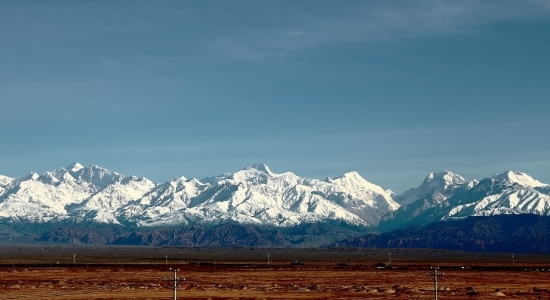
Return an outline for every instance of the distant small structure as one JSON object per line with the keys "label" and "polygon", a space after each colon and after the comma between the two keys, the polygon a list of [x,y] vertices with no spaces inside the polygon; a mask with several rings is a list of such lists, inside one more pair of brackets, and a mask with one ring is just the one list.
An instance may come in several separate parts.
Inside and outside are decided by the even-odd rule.
{"label": "distant small structure", "polygon": [[291,265],[296,266],[300,266],[304,265],[304,263],[300,261],[296,260],[292,262],[291,261]]}
{"label": "distant small structure", "polygon": [[344,268],[348,266],[348,263],[344,262],[340,262],[335,265],[339,268]]}

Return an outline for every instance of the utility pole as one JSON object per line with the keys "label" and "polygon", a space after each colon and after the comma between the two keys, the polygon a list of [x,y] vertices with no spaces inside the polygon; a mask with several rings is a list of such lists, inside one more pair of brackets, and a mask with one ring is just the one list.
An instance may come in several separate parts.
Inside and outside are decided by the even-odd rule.
{"label": "utility pole", "polygon": [[177,276],[177,272],[179,272],[179,269],[175,269],[169,268],[170,271],[173,271],[174,275],[173,274],[173,278],[169,278],[169,280],[173,280],[173,299],[176,300],[177,300],[177,282],[180,281],[185,281],[185,278],[178,278]]}
{"label": "utility pole", "polygon": [[169,255],[165,254],[165,264],[167,265],[168,256]]}
{"label": "utility pole", "polygon": [[387,267],[390,267],[391,265],[391,252],[388,252],[388,258]]}
{"label": "utility pole", "polygon": [[515,254],[512,254],[512,265],[515,266]]}
{"label": "utility pole", "polygon": [[433,276],[434,278],[434,290],[435,300],[438,300],[438,291],[437,282],[438,276],[442,276],[445,274],[443,273],[439,273],[439,267],[431,267],[432,271],[433,269],[433,274],[431,273],[426,273],[427,276]]}

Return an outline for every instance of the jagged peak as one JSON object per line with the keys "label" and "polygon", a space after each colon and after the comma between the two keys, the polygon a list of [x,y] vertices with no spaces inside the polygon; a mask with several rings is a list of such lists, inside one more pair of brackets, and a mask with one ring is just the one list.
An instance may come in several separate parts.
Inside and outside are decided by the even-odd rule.
{"label": "jagged peak", "polygon": [[529,175],[525,173],[521,172],[517,172],[510,170],[501,173],[493,176],[492,178],[496,180],[500,180],[507,181],[511,183],[516,183],[525,186],[534,187],[547,186],[547,184],[545,184],[539,181],[534,179]]}
{"label": "jagged peak", "polygon": [[[79,170],[96,171],[107,172],[109,173],[121,175],[119,173],[115,172],[97,165],[89,165],[84,167],[83,167]],[[74,171],[77,172],[79,171]]]}
{"label": "jagged peak", "polygon": [[169,182],[186,182],[189,180],[185,177],[183,176],[180,176],[176,177],[170,180]]}
{"label": "jagged peak", "polygon": [[402,205],[406,205],[424,197],[424,196],[435,192],[440,193],[446,193],[466,184],[470,185],[476,182],[468,182],[461,176],[447,170],[437,172],[433,172],[427,175],[421,185],[416,188],[412,188],[408,189],[401,194],[396,196],[396,200]]}
{"label": "jagged peak", "polygon": [[357,172],[355,171],[352,171],[345,173],[340,176],[340,177],[345,178],[343,177],[352,178],[359,178],[363,179],[361,175]]}
{"label": "jagged peak", "polygon": [[343,174],[335,178],[327,178],[325,181],[329,183],[333,183],[343,185],[360,187],[375,191],[381,193],[391,193],[385,190],[381,187],[370,182],[364,179],[359,173],[355,171],[351,171]]}
{"label": "jagged peak", "polygon": [[261,172],[267,174],[273,174],[267,165],[266,165],[262,163],[257,163],[255,164],[251,164],[244,168],[243,170],[253,170]]}
{"label": "jagged peak", "polygon": [[330,178],[330,177],[326,179],[327,182],[344,181],[364,182],[366,182],[366,181],[359,173],[355,171],[351,171],[343,174],[339,176],[334,178]]}
{"label": "jagged peak", "polygon": [[4,184],[15,180],[15,179],[4,175],[0,175],[0,184]]}
{"label": "jagged peak", "polygon": [[39,180],[45,183],[52,184],[57,182],[60,180],[51,172],[46,172],[40,176]]}
{"label": "jagged peak", "polygon": [[443,187],[451,186],[456,185],[461,185],[467,182],[463,177],[447,170],[442,171],[430,173],[424,180],[424,184],[429,184],[427,185],[433,186],[437,185]]}
{"label": "jagged peak", "polygon": [[199,180],[195,178],[191,178],[187,180],[187,182],[192,183],[196,185],[200,185],[198,184],[202,185],[203,183]]}
{"label": "jagged peak", "polygon": [[84,167],[82,164],[81,164],[77,162],[74,163],[66,167],[65,169],[71,172],[77,172],[85,168]]}
{"label": "jagged peak", "polygon": [[25,176],[21,178],[22,181],[27,180],[37,180],[40,176],[40,175],[34,172],[30,172],[29,175]]}

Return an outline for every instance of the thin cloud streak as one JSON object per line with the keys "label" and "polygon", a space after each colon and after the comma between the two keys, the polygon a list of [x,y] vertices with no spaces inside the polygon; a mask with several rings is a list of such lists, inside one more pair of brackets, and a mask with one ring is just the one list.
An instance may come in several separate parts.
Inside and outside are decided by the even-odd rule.
{"label": "thin cloud streak", "polygon": [[545,17],[550,16],[550,9],[547,3],[535,1],[526,4],[519,9],[516,1],[501,1],[497,3],[484,1],[429,1],[411,2],[407,1],[397,5],[391,5],[387,2],[360,2],[364,4],[359,8],[351,5],[347,10],[344,2],[342,10],[352,16],[344,19],[335,17],[332,11],[315,10],[286,14],[285,19],[290,25],[281,26],[268,24],[260,29],[250,29],[245,32],[240,31],[222,40],[209,40],[215,44],[208,47],[233,58],[245,60],[251,57],[255,60],[286,57],[293,53],[340,43],[346,44],[355,43],[391,42],[397,39],[433,36],[475,34],[479,28],[502,22]]}

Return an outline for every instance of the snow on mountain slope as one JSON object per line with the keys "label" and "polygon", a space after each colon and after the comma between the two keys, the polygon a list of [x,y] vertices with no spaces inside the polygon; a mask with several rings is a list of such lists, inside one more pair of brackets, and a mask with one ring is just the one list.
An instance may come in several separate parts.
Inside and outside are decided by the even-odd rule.
{"label": "snow on mountain slope", "polygon": [[11,184],[14,180],[13,178],[2,175],[0,175],[0,196],[1,196],[7,187],[7,186]]}
{"label": "snow on mountain slope", "polygon": [[453,206],[446,215],[445,218],[461,218],[469,216],[485,216],[507,214],[527,214],[550,215],[550,186],[539,181],[524,173],[507,171],[484,180],[477,186],[472,191],[476,192],[475,201],[465,201],[463,205],[458,197],[455,201],[458,205]]}
{"label": "snow on mountain slope", "polygon": [[74,163],[66,168],[58,170],[57,173],[63,173],[68,172],[72,177],[79,181],[88,183],[95,187],[97,191],[105,188],[111,184],[122,181],[126,177],[122,175],[94,165],[90,165],[85,167],[78,163]]}
{"label": "snow on mountain slope", "polygon": [[[443,172],[430,173],[419,187],[406,190],[403,194],[395,197],[395,200],[402,205],[406,205],[415,202],[416,200],[424,198],[428,195],[436,202],[441,202],[446,200],[452,194],[455,189],[469,183],[461,176],[448,171],[441,171]],[[477,182],[472,183],[476,184]]]}
{"label": "snow on mountain slope", "polygon": [[379,186],[373,184],[365,180],[356,172],[350,172],[334,179],[327,178],[326,182],[335,186],[328,186],[327,192],[335,193],[339,194],[348,192],[347,199],[342,199],[351,208],[357,209],[357,207],[351,203],[355,201],[345,201],[348,200],[356,200],[362,202],[358,205],[362,207],[367,206],[375,207],[379,208],[382,214],[398,209],[401,206],[393,200],[394,195],[392,191],[383,189]]}
{"label": "snow on mountain slope", "polygon": [[140,178],[133,176],[127,178],[119,177],[119,180],[112,183],[100,191],[92,195],[79,204],[72,207],[68,210],[70,215],[82,219],[90,219],[101,223],[120,224],[114,213],[121,207],[127,204],[131,201],[142,198],[147,193],[157,185],[144,177]]}
{"label": "snow on mountain slope", "polygon": [[51,180],[49,174],[44,177],[32,174],[24,180],[15,180],[13,186],[8,187],[0,199],[0,218],[7,218],[33,220],[49,220],[66,214],[65,206],[71,204],[77,203],[83,200],[90,195],[91,185],[81,182],[77,182],[74,178],[67,176],[53,184],[43,182],[41,179]]}
{"label": "snow on mountain slope", "polygon": [[189,223],[189,218],[185,210],[193,198],[201,194],[209,185],[202,183],[195,179],[188,180],[184,177],[177,177],[166,183],[158,185],[143,196],[118,208],[116,214],[118,219],[122,222],[131,222],[141,226],[184,225]]}
{"label": "snow on mountain slope", "polygon": [[382,231],[388,231],[413,225],[425,225],[435,221],[437,217],[433,215],[443,208],[448,206],[447,199],[464,190],[467,190],[479,183],[475,180],[468,182],[463,177],[448,171],[431,173],[427,176],[419,187],[406,190],[403,194],[394,197],[395,201],[403,205],[379,223],[378,229]]}
{"label": "snow on mountain slope", "polygon": [[122,175],[107,170],[96,166],[84,167],[76,162],[66,168],[62,168],[39,175],[35,173],[13,180],[6,188],[0,199],[0,218],[26,221],[48,221],[54,219],[69,217],[66,207],[78,204],[115,181],[124,179]]}
{"label": "snow on mountain slope", "polygon": [[0,186],[3,187],[7,186],[8,185],[13,181],[14,181],[14,178],[8,177],[9,176],[0,175]]}
{"label": "snow on mountain slope", "polygon": [[447,171],[429,174],[418,188],[408,190],[399,196],[365,180],[356,172],[350,172],[337,177],[323,180],[301,177],[289,172],[278,174],[271,171],[266,165],[260,164],[251,165],[237,172],[208,177],[202,180],[178,177],[160,185],[144,178],[128,177],[97,166],[83,166],[76,163],[69,166],[39,175],[35,173],[15,179],[0,175],[0,219],[17,222],[60,220],[70,218],[101,223],[144,226],[172,226],[192,224],[220,224],[228,221],[277,226],[292,226],[301,224],[335,220],[362,226],[375,226],[380,223],[388,228],[399,227],[409,224],[424,224],[450,218],[460,218],[472,215],[531,213],[550,215],[550,185],[542,183],[523,173],[508,171],[480,181],[467,181],[460,176]]}
{"label": "snow on mountain slope", "polygon": [[534,179],[525,173],[507,171],[479,181],[475,180],[468,182],[458,175],[446,171],[431,174],[427,177],[421,186],[415,189],[410,189],[394,199],[405,205],[380,223],[379,229],[385,231],[412,225],[426,225],[433,222],[449,219],[465,218],[471,216],[486,216],[506,214],[527,214],[550,215],[550,186]]}
{"label": "snow on mountain slope", "polygon": [[[236,172],[205,178],[203,183],[196,180],[187,182],[179,196],[172,189],[162,197],[154,193],[124,207],[119,210],[119,219],[125,219],[142,226],[154,226],[179,223],[198,223],[217,224],[229,221],[280,226],[288,226],[328,220],[343,220],[352,224],[363,225],[374,225],[380,218],[379,214],[395,209],[399,205],[391,200],[391,194],[361,178],[357,173],[351,173],[332,181],[303,178],[289,172],[280,174],[273,173],[265,164],[254,164]],[[165,189],[159,187],[159,191]]]}
{"label": "snow on mountain slope", "polygon": [[516,172],[509,170],[507,171],[493,176],[492,179],[499,181],[503,181],[511,184],[515,183],[522,186],[534,188],[537,187],[547,187],[550,185],[542,183],[539,181],[534,179],[530,176],[524,173],[520,172]]}

